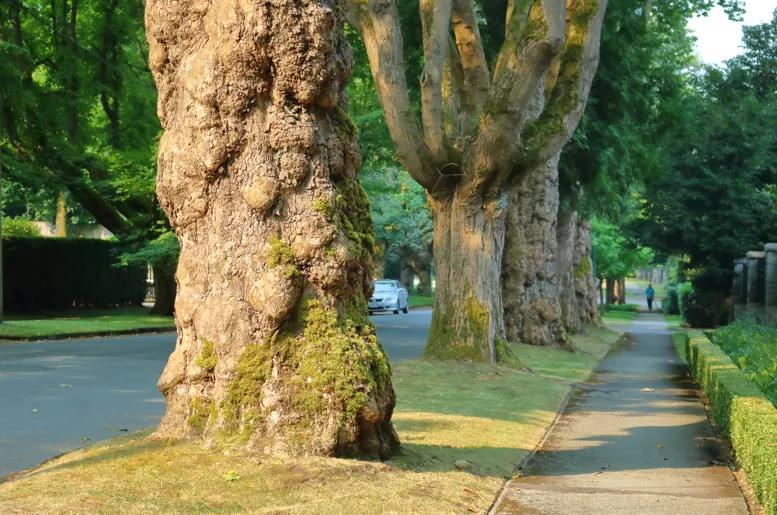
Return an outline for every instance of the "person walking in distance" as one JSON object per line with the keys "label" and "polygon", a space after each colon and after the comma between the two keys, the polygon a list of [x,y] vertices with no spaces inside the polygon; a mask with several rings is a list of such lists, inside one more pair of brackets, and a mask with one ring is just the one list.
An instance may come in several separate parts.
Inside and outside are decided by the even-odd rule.
{"label": "person walking in distance", "polygon": [[655,292],[651,284],[650,283],[645,291],[645,293],[647,301],[648,308],[652,313],[653,301],[655,296]]}

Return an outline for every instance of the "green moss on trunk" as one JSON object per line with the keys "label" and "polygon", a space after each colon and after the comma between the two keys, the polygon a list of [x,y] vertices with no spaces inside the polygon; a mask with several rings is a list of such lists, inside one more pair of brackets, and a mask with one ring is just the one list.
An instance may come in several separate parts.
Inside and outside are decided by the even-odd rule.
{"label": "green moss on trunk", "polygon": [[[429,338],[425,351],[426,356],[444,359],[463,359],[477,361],[488,361],[490,357],[490,350],[488,341],[490,318],[489,310],[472,294],[465,302],[463,306],[450,307],[446,309],[435,308],[433,315]],[[463,310],[463,314],[456,311]]]}

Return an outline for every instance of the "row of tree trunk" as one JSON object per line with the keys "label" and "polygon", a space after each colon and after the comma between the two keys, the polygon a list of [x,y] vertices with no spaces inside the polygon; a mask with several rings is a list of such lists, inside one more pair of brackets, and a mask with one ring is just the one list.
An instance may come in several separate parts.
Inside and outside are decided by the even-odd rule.
{"label": "row of tree trunk", "polygon": [[[344,92],[352,62],[343,31],[344,2],[279,0],[256,7],[224,0],[186,0],[149,0],[146,5],[150,65],[159,91],[158,113],[165,131],[159,145],[157,194],[181,245],[176,306],[178,341],[159,382],[168,407],[158,433],[168,436],[200,437],[213,444],[237,443],[266,452],[389,456],[399,444],[390,422],[395,401],[388,362],[366,315],[375,244],[366,199],[356,177],[360,162],[355,130],[348,119]],[[423,132],[410,108],[398,12],[393,1],[373,0],[344,5],[363,36],[388,126],[403,165],[427,193],[435,224],[433,242],[437,287],[427,354],[496,362],[505,340],[564,345],[566,332],[593,319],[589,226],[572,212],[559,214],[557,157],[580,120],[598,58],[598,42],[606,1],[580,0],[527,2],[509,8],[506,40],[490,72],[479,33],[475,2],[421,2],[425,66],[421,84]],[[446,62],[465,74],[452,91],[440,86]],[[462,126],[442,123],[453,113]],[[452,27],[457,50],[449,50]],[[458,110],[443,115],[459,99]]]}
{"label": "row of tree trunk", "polygon": [[591,225],[573,210],[562,207],[559,196],[558,160],[558,155],[530,172],[512,191],[510,207],[508,211],[502,274],[502,288],[506,338],[510,341],[530,344],[569,347],[567,334],[577,332],[598,319],[596,291],[591,258]]}

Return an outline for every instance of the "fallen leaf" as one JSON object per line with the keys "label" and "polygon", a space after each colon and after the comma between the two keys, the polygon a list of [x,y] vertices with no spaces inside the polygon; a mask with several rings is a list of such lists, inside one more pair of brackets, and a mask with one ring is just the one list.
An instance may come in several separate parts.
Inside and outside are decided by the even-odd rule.
{"label": "fallen leaf", "polygon": [[242,478],[234,471],[230,471],[224,474],[224,479],[229,482],[236,481]]}
{"label": "fallen leaf", "polygon": [[665,448],[664,447],[664,445],[660,443],[657,443],[656,446],[656,448],[661,449]]}

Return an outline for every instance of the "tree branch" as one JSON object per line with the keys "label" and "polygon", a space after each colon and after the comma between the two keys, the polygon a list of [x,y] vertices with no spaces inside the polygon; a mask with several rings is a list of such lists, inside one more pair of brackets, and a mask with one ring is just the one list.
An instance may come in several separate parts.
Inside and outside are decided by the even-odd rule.
{"label": "tree branch", "polygon": [[468,119],[469,114],[465,106],[466,102],[464,98],[465,88],[465,79],[461,61],[456,45],[452,37],[449,37],[449,48],[447,58],[443,70],[442,88],[443,110],[443,128],[445,137],[458,156],[451,156],[455,159],[461,155],[464,143],[462,137],[470,132],[466,125],[472,122]]}
{"label": "tree branch", "polygon": [[541,116],[526,128],[521,138],[523,142],[519,162],[522,166],[531,166],[545,161],[560,151],[567,142],[576,128],[584,112],[592,82],[598,65],[601,30],[608,0],[578,0],[569,16],[566,45],[559,57],[558,72],[550,90],[550,95]]}
{"label": "tree branch", "polygon": [[439,164],[447,161],[442,124],[442,68],[447,56],[449,32],[452,4],[451,0],[420,0],[420,12],[422,25],[423,47],[425,62],[421,80],[421,110],[425,141],[435,161]]}
{"label": "tree branch", "polygon": [[452,24],[464,77],[465,114],[468,126],[464,128],[468,132],[476,126],[476,121],[482,113],[490,89],[490,75],[483,47],[482,40],[474,11],[473,0],[453,0]]}
{"label": "tree branch", "polygon": [[347,3],[349,22],[361,32],[366,48],[373,78],[392,140],[396,147],[399,160],[415,180],[428,191],[432,191],[438,180],[438,174],[428,149],[423,142],[418,124],[411,108],[406,80],[402,38],[398,12],[394,0],[368,0],[367,4],[352,0]]}
{"label": "tree branch", "polygon": [[519,5],[514,5],[511,14],[512,29],[508,29],[510,39],[506,40],[501,50],[485,112],[481,120],[477,137],[465,155],[463,168],[469,172],[467,197],[484,194],[494,184],[501,184],[515,169],[514,163],[522,148],[519,136],[526,125],[539,116],[543,102],[543,81],[554,58],[558,54],[557,39],[549,37],[552,24],[547,21],[545,12],[536,1],[527,15],[518,13]]}

